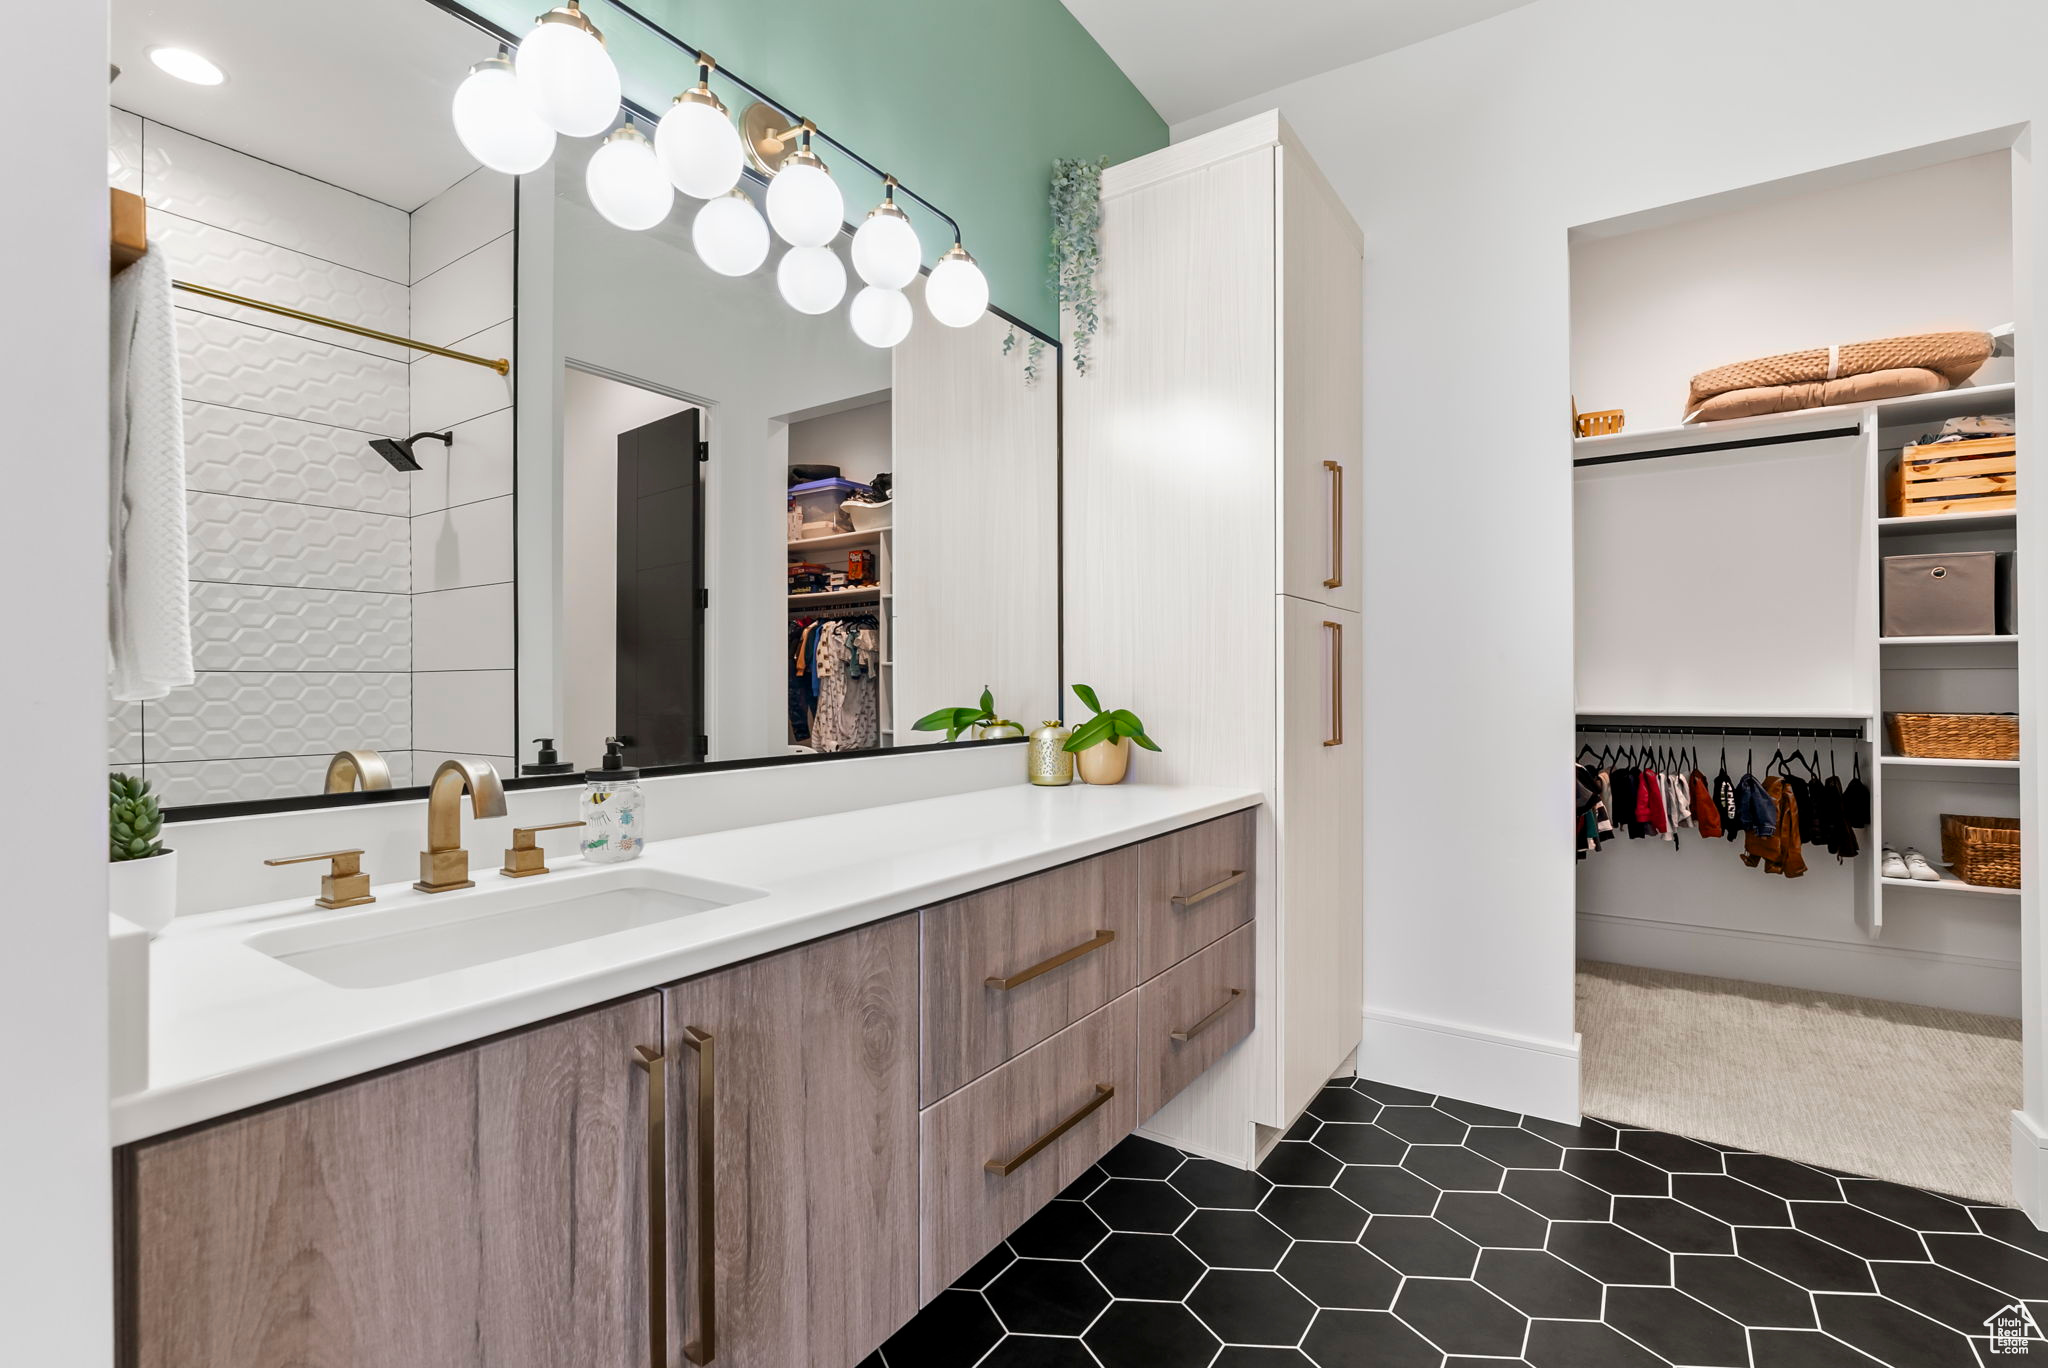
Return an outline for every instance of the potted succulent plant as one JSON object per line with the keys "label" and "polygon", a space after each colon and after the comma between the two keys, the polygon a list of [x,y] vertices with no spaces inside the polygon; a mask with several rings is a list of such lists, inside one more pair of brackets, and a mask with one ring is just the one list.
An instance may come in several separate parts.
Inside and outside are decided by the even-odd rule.
{"label": "potted succulent plant", "polygon": [[1063,747],[1075,753],[1081,778],[1088,784],[1117,784],[1127,776],[1132,742],[1156,753],[1162,749],[1146,734],[1143,722],[1128,709],[1105,710],[1102,706],[1094,689],[1086,684],[1075,684],[1072,691],[1095,715],[1075,727]]}
{"label": "potted succulent plant", "polygon": [[162,817],[158,802],[146,780],[117,772],[110,777],[109,833],[109,910],[156,936],[171,923],[176,911],[177,866],[175,853],[161,843]]}
{"label": "potted succulent plant", "polygon": [[1019,724],[1000,717],[996,712],[991,690],[985,685],[978,708],[948,707],[935,710],[913,724],[914,729],[920,731],[946,731],[946,742],[956,741],[963,733],[972,731],[973,739],[982,740],[1025,736],[1024,730]]}

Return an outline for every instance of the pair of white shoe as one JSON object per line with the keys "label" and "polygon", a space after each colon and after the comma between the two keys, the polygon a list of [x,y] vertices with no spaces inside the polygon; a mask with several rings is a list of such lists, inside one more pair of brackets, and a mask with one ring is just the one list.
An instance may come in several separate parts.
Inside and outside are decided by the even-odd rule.
{"label": "pair of white shoe", "polygon": [[1916,848],[1908,847],[1902,853],[1888,846],[1882,852],[1881,876],[1888,879],[1913,880],[1929,882],[1940,882],[1942,877]]}

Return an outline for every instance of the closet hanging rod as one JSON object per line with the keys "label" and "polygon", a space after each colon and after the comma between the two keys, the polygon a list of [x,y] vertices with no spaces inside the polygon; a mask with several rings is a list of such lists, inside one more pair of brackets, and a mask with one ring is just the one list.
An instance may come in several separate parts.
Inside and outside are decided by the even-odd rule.
{"label": "closet hanging rod", "polygon": [[1838,739],[1862,741],[1866,739],[1862,728],[1753,727],[1731,727],[1708,725],[1672,725],[1578,724],[1574,730],[1579,734],[1629,735],[1685,735],[1763,738],[1795,738]]}
{"label": "closet hanging rod", "polygon": [[1862,430],[1857,426],[1845,426],[1807,432],[1761,436],[1744,439],[1661,448],[1629,453],[1579,458],[1574,461],[1574,467],[1589,467],[1745,448],[1859,436]]}
{"label": "closet hanging rod", "polygon": [[488,358],[436,345],[189,282],[173,279],[174,288],[187,292],[411,349],[488,368],[502,376],[509,375],[510,361],[504,358]]}

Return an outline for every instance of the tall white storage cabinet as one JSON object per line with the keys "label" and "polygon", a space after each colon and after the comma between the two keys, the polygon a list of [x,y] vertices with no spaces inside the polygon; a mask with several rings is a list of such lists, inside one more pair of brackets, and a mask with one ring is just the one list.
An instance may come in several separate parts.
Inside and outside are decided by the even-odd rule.
{"label": "tall white storage cabinet", "polygon": [[1149,1133],[1231,1162],[1253,1162],[1265,1127],[1285,1127],[1356,1049],[1363,1025],[1363,912],[1359,510],[1362,427],[1362,239],[1355,223],[1277,113],[1268,113],[1110,169],[1102,177],[1102,322],[1087,375],[1069,374],[1065,388],[1066,676],[1141,714],[1165,753],[1134,759],[1136,781],[1249,783],[1266,793],[1259,829],[1257,1029],[1231,1056],[1147,1123]]}

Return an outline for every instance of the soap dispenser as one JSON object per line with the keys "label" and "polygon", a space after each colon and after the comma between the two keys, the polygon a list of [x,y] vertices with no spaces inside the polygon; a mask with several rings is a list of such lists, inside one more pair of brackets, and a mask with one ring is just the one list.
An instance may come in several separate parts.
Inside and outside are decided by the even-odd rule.
{"label": "soap dispenser", "polygon": [[553,738],[540,738],[532,743],[540,747],[536,761],[521,765],[521,774],[526,776],[565,774],[571,772],[573,765],[560,760]]}
{"label": "soap dispenser", "polygon": [[639,769],[625,766],[623,748],[631,738],[607,737],[605,757],[600,768],[585,771],[586,783],[580,802],[580,814],[585,824],[581,848],[584,860],[597,863],[617,863],[637,858],[644,844],[644,793],[639,781]]}

